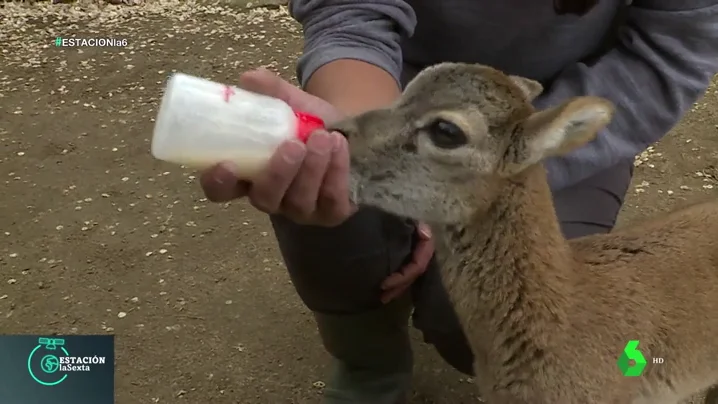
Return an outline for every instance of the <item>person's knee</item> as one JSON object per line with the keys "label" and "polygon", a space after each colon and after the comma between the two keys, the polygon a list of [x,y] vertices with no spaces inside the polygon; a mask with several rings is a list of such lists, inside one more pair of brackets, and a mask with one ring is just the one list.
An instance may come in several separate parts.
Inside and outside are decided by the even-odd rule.
{"label": "person's knee", "polygon": [[399,268],[411,251],[413,228],[405,222],[374,210],[362,209],[340,226],[333,228],[299,225],[277,216],[271,218],[280,249],[293,283],[302,300],[311,310],[326,313],[354,313],[380,306],[380,284],[391,272]]}

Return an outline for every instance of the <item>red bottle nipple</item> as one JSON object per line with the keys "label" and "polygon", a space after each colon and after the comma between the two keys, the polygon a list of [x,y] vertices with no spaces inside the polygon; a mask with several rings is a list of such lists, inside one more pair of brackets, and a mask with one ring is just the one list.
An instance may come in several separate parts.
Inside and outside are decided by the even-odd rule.
{"label": "red bottle nipple", "polygon": [[305,143],[306,143],[311,133],[316,130],[324,128],[325,124],[323,120],[316,116],[310,114],[297,111],[293,111],[297,119],[297,125],[296,138]]}

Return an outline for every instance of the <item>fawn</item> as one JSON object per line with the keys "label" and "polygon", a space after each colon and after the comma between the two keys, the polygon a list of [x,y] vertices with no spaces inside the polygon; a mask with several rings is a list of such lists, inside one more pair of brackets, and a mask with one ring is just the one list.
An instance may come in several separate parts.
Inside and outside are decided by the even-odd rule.
{"label": "fawn", "polygon": [[[615,107],[608,101],[597,97],[576,97],[548,110],[536,111],[530,102],[543,90],[540,83],[477,64],[445,63],[427,68],[409,83],[399,100],[388,108],[369,111],[330,126],[347,136],[350,145],[352,198],[357,204],[374,206],[395,215],[424,221],[434,229],[442,278],[475,355],[475,378],[482,396],[491,404],[673,404],[718,382],[718,303],[718,202],[696,204],[611,233],[567,241],[560,231],[542,159],[564,154],[590,141],[610,121]],[[647,364],[640,377],[624,377],[616,363],[629,340],[638,340]],[[718,403],[713,390],[705,403]],[[660,358],[664,363],[654,364],[652,358]]]}

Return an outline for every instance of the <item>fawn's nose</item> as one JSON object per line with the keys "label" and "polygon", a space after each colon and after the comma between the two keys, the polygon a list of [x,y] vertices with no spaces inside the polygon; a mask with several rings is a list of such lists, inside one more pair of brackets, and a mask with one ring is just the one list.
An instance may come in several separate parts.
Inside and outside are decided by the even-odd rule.
{"label": "fawn's nose", "polygon": [[350,142],[356,135],[358,131],[356,120],[352,118],[348,118],[332,124],[327,126],[327,131],[335,131],[340,133]]}

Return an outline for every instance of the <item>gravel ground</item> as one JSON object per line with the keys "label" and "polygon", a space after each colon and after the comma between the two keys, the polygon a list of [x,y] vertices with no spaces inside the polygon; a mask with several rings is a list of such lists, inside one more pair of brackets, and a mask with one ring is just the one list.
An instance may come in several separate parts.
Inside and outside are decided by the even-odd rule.
{"label": "gravel ground", "polygon": [[[319,345],[311,318],[292,289],[265,218],[242,202],[217,205],[208,203],[199,192],[194,172],[153,160],[149,153],[149,138],[163,86],[170,72],[181,71],[230,84],[241,71],[262,66],[293,80],[293,63],[301,48],[301,31],[284,9],[243,11],[240,7],[174,1],[148,1],[134,7],[110,6],[89,1],[68,5],[7,5],[0,10],[0,40],[3,44],[0,68],[0,168],[1,188],[0,220],[0,333],[113,333],[117,335],[117,400],[118,404],[186,402],[239,403],[316,403],[321,393],[327,357]],[[715,163],[718,146],[718,89],[714,86],[670,136],[637,159],[637,174],[621,223],[718,194]],[[476,403],[473,385],[445,365],[416,338],[418,357],[414,403]],[[112,38],[128,41],[125,47],[55,47],[55,38]]]}

